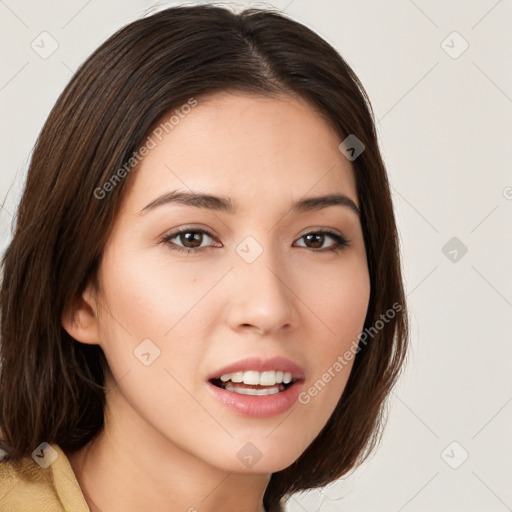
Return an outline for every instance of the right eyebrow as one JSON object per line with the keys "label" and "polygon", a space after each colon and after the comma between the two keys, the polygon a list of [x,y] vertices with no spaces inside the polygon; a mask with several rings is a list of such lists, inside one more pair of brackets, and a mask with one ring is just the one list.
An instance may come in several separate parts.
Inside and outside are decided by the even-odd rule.
{"label": "right eyebrow", "polygon": [[174,203],[212,210],[221,211],[232,214],[236,213],[237,207],[233,206],[230,198],[194,192],[183,192],[171,191],[173,192],[166,193],[158,197],[141,210],[138,215],[143,214],[160,206],[166,204]]}

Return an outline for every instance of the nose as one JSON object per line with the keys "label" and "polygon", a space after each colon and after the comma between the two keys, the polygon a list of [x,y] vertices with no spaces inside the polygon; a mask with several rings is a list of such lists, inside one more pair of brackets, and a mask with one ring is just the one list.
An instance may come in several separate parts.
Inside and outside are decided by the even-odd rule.
{"label": "nose", "polygon": [[247,330],[253,330],[258,331],[263,335],[275,334],[280,331],[288,330],[295,326],[298,319],[298,313],[296,307],[297,298],[293,291],[293,284],[291,274],[282,263],[278,263],[277,259],[272,255],[270,250],[265,250],[254,262],[248,263],[235,254],[235,264],[230,276],[231,282],[228,303],[228,321],[231,329],[240,332]]}

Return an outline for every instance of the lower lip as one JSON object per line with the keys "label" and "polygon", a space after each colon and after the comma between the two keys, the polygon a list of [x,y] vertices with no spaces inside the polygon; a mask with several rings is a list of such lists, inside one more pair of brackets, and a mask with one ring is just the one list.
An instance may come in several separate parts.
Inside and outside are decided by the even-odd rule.
{"label": "lower lip", "polygon": [[245,395],[223,389],[216,386],[210,382],[207,382],[209,391],[218,400],[230,409],[245,416],[256,417],[271,417],[283,413],[292,407],[296,402],[300,393],[304,387],[304,380],[295,383],[283,391],[275,394],[262,396],[250,395]]}

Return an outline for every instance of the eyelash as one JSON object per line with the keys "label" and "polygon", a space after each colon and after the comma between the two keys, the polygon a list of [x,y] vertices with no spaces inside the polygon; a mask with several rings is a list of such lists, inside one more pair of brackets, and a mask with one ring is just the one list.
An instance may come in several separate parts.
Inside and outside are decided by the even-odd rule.
{"label": "eyelash", "polygon": [[[199,228],[190,229],[192,228],[183,227],[161,238],[161,242],[168,246],[170,250],[187,253],[195,253],[202,252],[206,250],[214,248],[213,246],[202,247],[198,248],[185,248],[171,242],[171,240],[184,233],[200,233],[214,239],[212,235],[209,231]],[[350,241],[343,236],[333,231],[326,229],[319,229],[304,234],[298,239],[301,239],[312,234],[318,234],[327,235],[334,239],[337,243],[331,247],[320,249],[310,249],[314,252],[325,252],[329,251],[338,253],[350,244]],[[309,248],[305,246],[299,246],[303,248]]]}

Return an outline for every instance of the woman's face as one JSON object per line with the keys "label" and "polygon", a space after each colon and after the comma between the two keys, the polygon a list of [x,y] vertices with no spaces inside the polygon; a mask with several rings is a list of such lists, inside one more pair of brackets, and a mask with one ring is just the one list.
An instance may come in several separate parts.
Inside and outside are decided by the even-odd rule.
{"label": "woman's face", "polygon": [[[276,100],[252,95],[220,93],[198,104],[155,143],[134,172],[113,230],[105,248],[99,272],[98,339],[117,384],[115,393],[106,395],[119,413],[129,416],[123,427],[152,440],[164,450],[171,446],[227,471],[268,473],[284,469],[301,455],[329,419],[344,389],[352,367],[353,359],[340,366],[339,358],[354,347],[363,328],[371,289],[360,219],[348,201],[307,203],[301,208],[293,205],[310,198],[340,194],[358,205],[354,173],[349,161],[338,149],[341,139],[306,102],[287,96]],[[295,383],[285,391],[273,379],[292,367],[279,360],[260,367],[256,364],[275,357],[286,358],[304,373],[294,372]],[[206,194],[223,200],[204,199],[158,200],[172,192],[179,194]],[[228,386],[232,391],[219,388],[208,379],[232,373]],[[263,386],[233,383],[241,378],[246,380],[262,378]],[[247,357],[258,360],[245,366],[237,363]],[[260,388],[263,396],[247,395]]]}

